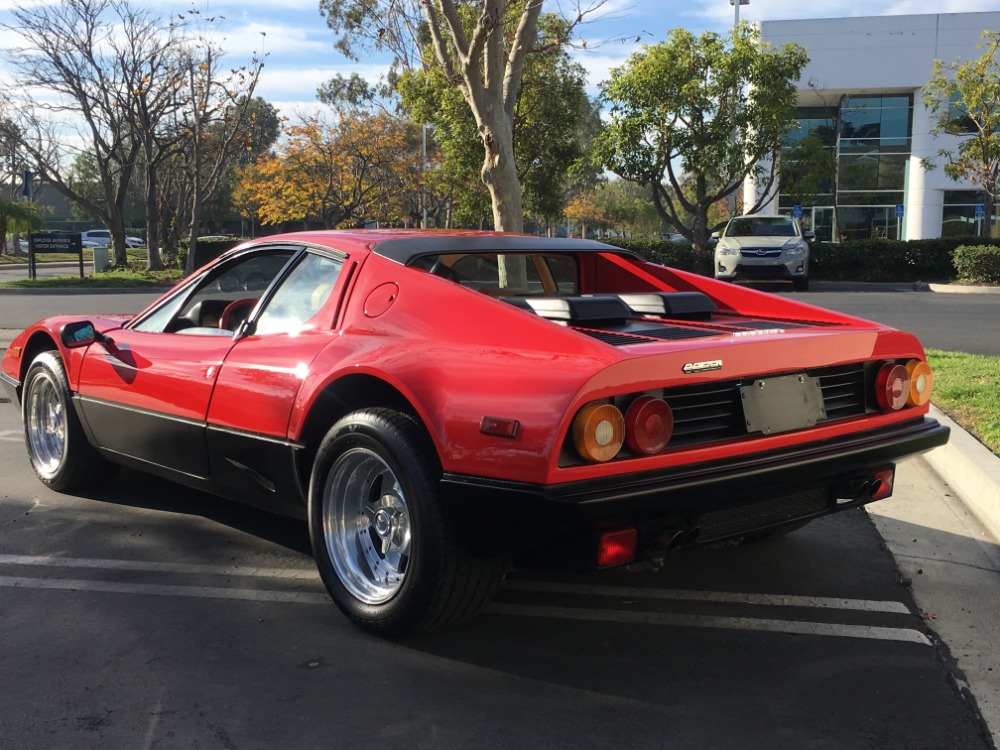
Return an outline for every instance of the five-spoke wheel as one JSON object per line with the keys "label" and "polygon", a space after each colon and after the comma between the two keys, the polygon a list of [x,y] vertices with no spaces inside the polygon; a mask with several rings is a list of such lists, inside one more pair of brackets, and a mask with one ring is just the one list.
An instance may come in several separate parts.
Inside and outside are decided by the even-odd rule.
{"label": "five-spoke wheel", "polygon": [[384,407],[353,411],[333,425],[318,449],[310,483],[310,532],[318,569],[334,601],[349,618],[367,630],[387,638],[450,624],[474,615],[491,597],[502,579],[503,566],[497,558],[469,554],[467,545],[459,545],[455,514],[446,507],[439,490],[441,471],[433,445],[422,426],[411,416]]}

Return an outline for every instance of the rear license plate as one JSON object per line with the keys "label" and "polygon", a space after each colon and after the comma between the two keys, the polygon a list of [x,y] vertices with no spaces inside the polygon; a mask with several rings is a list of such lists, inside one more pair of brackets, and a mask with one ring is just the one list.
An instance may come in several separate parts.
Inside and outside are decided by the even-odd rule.
{"label": "rear license plate", "polygon": [[748,432],[758,432],[768,435],[811,427],[826,416],[822,392],[819,379],[800,374],[761,379],[740,388],[746,427]]}

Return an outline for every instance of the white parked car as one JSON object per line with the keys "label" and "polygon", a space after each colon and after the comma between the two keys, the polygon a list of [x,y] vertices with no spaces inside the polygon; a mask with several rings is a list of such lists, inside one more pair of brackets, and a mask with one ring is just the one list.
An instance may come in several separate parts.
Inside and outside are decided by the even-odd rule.
{"label": "white parked car", "polygon": [[[91,242],[96,244],[88,246],[105,247],[111,245],[111,240],[110,231],[106,229],[94,229],[81,232],[81,239],[84,247],[88,247],[87,242]],[[125,243],[127,247],[144,247],[146,243],[142,238],[126,236]]]}
{"label": "white parked car", "polygon": [[713,233],[712,237],[718,241],[714,249],[716,278],[729,281],[740,279],[777,279],[791,281],[797,291],[808,290],[809,278],[809,248],[806,240],[814,238],[814,233],[810,231],[802,232],[797,222],[792,217],[773,215],[746,215],[732,218],[723,231]]}

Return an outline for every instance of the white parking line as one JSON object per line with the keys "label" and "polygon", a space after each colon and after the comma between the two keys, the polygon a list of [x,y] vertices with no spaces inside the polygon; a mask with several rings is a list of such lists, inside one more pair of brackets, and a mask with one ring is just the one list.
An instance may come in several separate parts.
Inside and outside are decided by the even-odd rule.
{"label": "white parking line", "polygon": [[46,578],[33,578],[0,576],[0,587],[34,589],[83,591],[164,596],[184,596],[188,597],[307,604],[333,604],[327,594],[241,588],[188,586],[182,585],[144,584],[99,581]]}
{"label": "white parking line", "polygon": [[[709,628],[895,641],[931,645],[925,634],[913,629],[759,618],[690,615],[611,609],[495,603],[487,607],[486,612],[495,615],[675,627]],[[656,600],[680,600],[821,609],[839,609],[878,613],[909,614],[909,610],[900,602],[793,596],[586,585],[514,580],[505,582],[503,587],[508,590]],[[288,591],[242,587],[207,586],[8,576],[0,576],[0,588],[79,591],[140,595],[206,598],[314,605],[332,603],[327,594],[321,591]],[[284,580],[320,583],[316,569],[263,567],[15,555],[0,555],[0,565],[118,571],[129,571]]]}
{"label": "white parking line", "polygon": [[48,556],[0,555],[0,565],[16,565],[46,567],[57,567],[176,573],[200,575],[209,575],[320,581],[316,568],[268,568],[245,566],[158,562],[129,560],[71,558]]}
{"label": "white parking line", "polygon": [[554,583],[538,581],[508,581],[504,582],[503,589],[611,597],[699,601],[775,606],[856,610],[860,611],[903,614],[909,614],[907,606],[901,602],[781,595],[737,593],[630,587],[617,587]]}
{"label": "white parking line", "polygon": [[24,438],[22,431],[12,430],[6,430],[4,431],[0,431],[0,441],[22,442]]}
{"label": "white parking line", "polygon": [[680,627],[709,628],[750,631],[760,631],[793,634],[898,641],[926,645],[932,645],[925,635],[913,629],[781,620],[687,615],[615,610],[601,610],[540,606],[526,606],[494,603],[488,606],[486,612],[490,614],[529,617]]}

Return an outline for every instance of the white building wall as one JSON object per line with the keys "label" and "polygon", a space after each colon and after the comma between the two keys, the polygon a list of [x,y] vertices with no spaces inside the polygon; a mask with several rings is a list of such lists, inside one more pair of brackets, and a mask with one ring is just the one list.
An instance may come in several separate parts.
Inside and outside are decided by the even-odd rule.
{"label": "white building wall", "polygon": [[[886,94],[912,94],[914,100],[912,134],[912,149],[904,205],[905,239],[940,237],[944,194],[945,190],[976,190],[978,186],[953,181],[945,175],[940,163],[928,173],[921,165],[923,158],[933,159],[941,148],[955,149],[957,138],[945,136],[936,139],[930,136],[930,125],[920,90],[930,77],[935,59],[948,63],[977,58],[981,53],[977,46],[985,29],[1000,29],[1000,12],[867,17],[761,22],[761,39],[775,46],[793,42],[805,48],[810,59],[800,79],[799,102],[800,106],[830,106],[836,104],[841,95]],[[744,187],[744,199],[752,199],[756,187],[749,181]]]}

